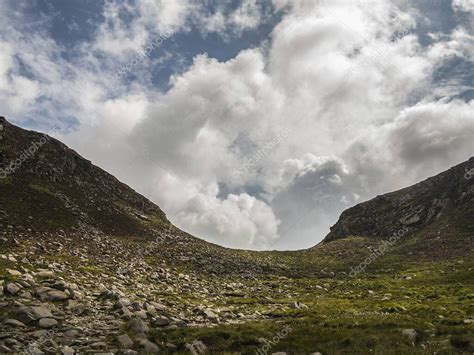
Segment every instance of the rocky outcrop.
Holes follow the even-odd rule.
[[[323,241],[327,242],[349,236],[359,236],[388,238],[394,234],[413,233],[431,224],[444,214],[452,213],[458,216],[474,217],[472,209],[474,202],[474,157],[467,161],[452,168],[438,175],[407,188],[380,196],[366,202],[357,205],[344,211],[335,225],[331,227],[330,232]]]

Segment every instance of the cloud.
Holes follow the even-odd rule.
[[[390,128],[389,143],[394,156],[401,160],[400,165],[403,164],[405,171],[414,176],[415,179],[424,178],[440,171],[440,167],[448,166],[454,162],[460,162],[466,160],[472,155],[474,144],[474,119],[473,115],[474,101],[468,103],[458,100],[448,102],[433,102],[423,103],[403,110],[395,120]]]
[[[470,12],[474,12],[474,4],[472,1],[468,0],[453,0],[452,3],[453,9],[456,11]]]

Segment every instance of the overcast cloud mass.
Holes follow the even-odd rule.
[[[17,1],[0,1],[0,114],[22,127],[50,132],[89,159],[158,204],[175,224],[198,237],[229,247],[260,249],[294,249],[310,247],[322,240],[343,210],[374,196],[409,185],[468,159],[474,152],[474,2],[470,0],[261,0],[220,1],[206,0],[132,0],[128,1],[57,0]]]

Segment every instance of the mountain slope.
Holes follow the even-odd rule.
[[[0,116],[0,122],[2,126],[0,144],[0,167],[2,174],[0,181],[0,223],[18,227],[24,226],[38,231],[53,230],[60,228],[64,230],[76,229],[86,225],[112,235],[142,235],[150,230],[150,226],[165,226],[170,225],[160,208],[106,172],[86,160],[57,140],[37,132],[24,130],[11,124]]]
[[[409,187],[390,193],[379,196],[371,200],[359,204],[344,211],[335,225],[331,227],[330,232],[323,241],[328,242],[350,236],[361,236],[387,239],[398,232],[407,230],[408,234],[412,234],[433,224],[443,216],[452,216],[456,221],[457,227],[462,226],[466,231],[474,232],[474,169],[474,158],[471,159],[433,177]]]

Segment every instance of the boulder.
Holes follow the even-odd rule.
[[[51,318],[43,318],[39,320],[39,326],[42,328],[51,328],[58,325],[58,323],[55,319]]]
[[[117,342],[119,345],[121,349],[129,349],[133,346],[133,342],[129,336],[127,335],[129,334],[124,334],[117,337]]]
[[[62,291],[56,290],[52,290],[54,291],[49,291],[47,294],[47,299],[50,301],[64,301],[68,299],[69,299],[69,295],[66,293]]]
[[[154,354],[159,353],[159,347],[154,343],[146,339],[144,339],[139,341],[139,346],[143,353],[148,354]]]
[[[13,295],[17,294],[20,290],[20,287],[14,283],[8,283],[8,284],[4,286],[4,290],[6,294]]]
[[[44,306],[38,306],[34,307],[28,306],[24,306],[26,307],[21,307],[17,310],[16,314],[16,318],[26,324],[27,324],[42,318],[52,318],[53,316],[48,308]]]
[[[130,319],[127,325],[127,328],[131,331],[135,333],[141,334],[145,334],[149,332],[149,328],[147,324],[142,320],[137,318],[133,318],[131,319]]]
[[[169,325],[170,323],[169,319],[165,317],[159,316],[157,317],[156,317],[152,320],[152,324],[159,327],[163,327]]]
[[[25,327],[25,324],[15,319],[8,319],[3,323],[6,325],[14,327]]]
[[[21,272],[20,272],[17,270],[10,269],[6,269],[7,273],[12,276],[20,276],[22,275]]]

